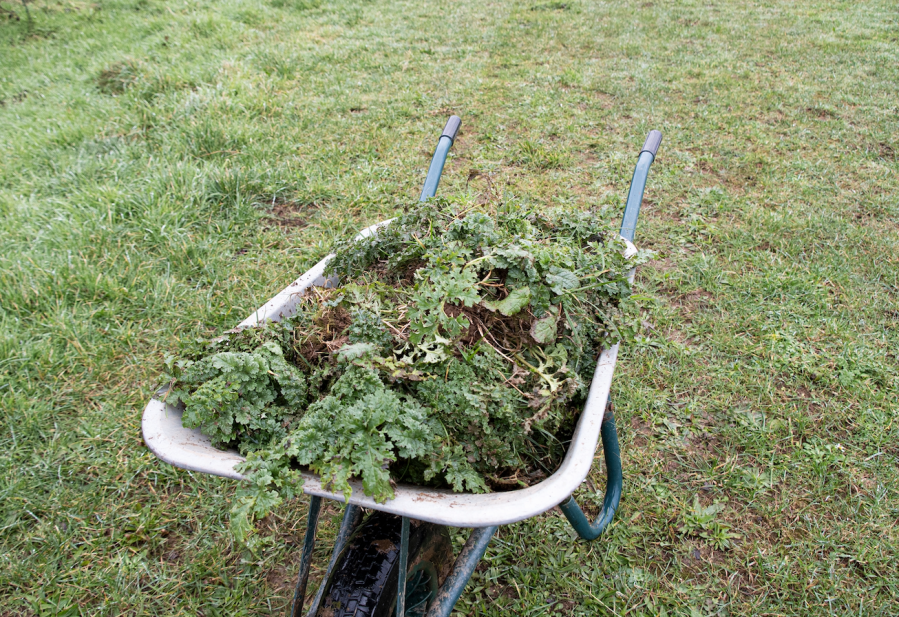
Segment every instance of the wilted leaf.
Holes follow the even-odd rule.
[[[483,301],[484,307],[493,312],[497,311],[506,316],[511,316],[519,312],[528,305],[531,296],[530,287],[523,287],[513,291],[504,299],[496,302],[488,300]]]
[[[545,316],[539,319],[535,320],[530,331],[532,338],[540,344],[547,344],[555,341],[557,332],[558,318],[558,307],[552,306]]]

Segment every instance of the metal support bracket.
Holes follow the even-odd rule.
[[[613,411],[609,403],[601,428],[601,436],[607,475],[607,485],[602,510],[597,520],[593,524],[589,521],[575,500],[573,496],[559,506],[571,525],[583,540],[594,540],[599,536],[612,520],[619,504],[622,491],[623,479],[619,445]]]
[[[310,502],[307,526],[297,583],[290,612],[290,617],[300,617],[302,613],[307,583],[311,565],[322,498],[313,496]],[[307,617],[313,617],[317,611],[324,594],[325,584],[350,536],[360,522],[362,515],[362,508],[353,504],[346,506],[341,526],[336,536],[332,554],[323,580],[307,613]]]

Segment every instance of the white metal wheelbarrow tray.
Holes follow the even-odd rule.
[[[353,491],[348,503],[420,520],[457,527],[484,527],[512,523],[543,513],[567,499],[586,478],[593,463],[617,357],[619,345],[615,344],[601,352],[584,407],[562,464],[554,474],[537,484],[518,490],[482,494],[462,493],[407,484],[397,484],[394,498],[379,504],[363,493],[361,481],[350,481]],[[233,468],[246,459],[234,450],[220,450],[212,445],[209,438],[198,429],[185,428],[181,422],[182,408],[165,402],[163,389],[148,404],[143,413],[142,430],[145,443],[158,458],[177,467],[239,480],[243,476]],[[333,255],[328,255],[239,324],[237,328],[250,327],[266,320],[276,321],[292,316],[301,297],[312,286],[337,287],[338,280],[324,278],[325,267]],[[304,493],[344,502],[344,494],[328,491],[315,473],[303,471]],[[636,255],[637,249],[626,239],[625,257]],[[390,221],[364,229],[359,235],[365,237]]]
[[[620,453],[613,413],[606,414],[619,345],[614,343],[600,353],[585,404],[562,463],[553,475],[534,486],[514,491],[484,494],[459,493],[404,484],[395,487],[395,497],[382,504],[365,495],[360,482],[350,482],[352,489],[324,577],[307,612],[307,617],[326,615],[347,617],[360,615],[449,617],[498,526],[536,516],[557,505],[579,537],[589,541],[597,539],[612,521],[620,499],[623,485]],[[243,478],[234,468],[245,459],[238,452],[218,450],[201,431],[182,427],[182,409],[167,403],[163,389],[151,400],[144,411],[142,427],[145,442],[161,460],[186,469],[237,479]],[[323,487],[320,478],[307,470],[301,472],[304,492],[311,495],[298,577],[290,612],[291,617],[300,617],[303,613],[322,497],[344,502],[344,493],[335,493]],[[337,287],[339,280],[324,277],[330,254],[237,326],[251,327],[267,320],[276,321],[294,316],[305,292],[312,286]],[[628,194],[620,234],[626,245],[625,258],[637,254],[633,241],[648,172],[663,137],[659,131],[650,131],[638,158]],[[594,523],[588,520],[572,495],[588,474],[601,439],[607,479],[602,509]],[[434,197],[447,156],[462,122],[457,116],[450,116],[438,143],[422,189],[421,202]],[[442,573],[452,552],[449,537],[441,525],[474,528],[448,572]],[[392,550],[370,549],[387,538]],[[417,548],[412,548],[413,524],[419,531]],[[362,507],[381,512],[372,512],[362,523]],[[361,237],[377,232],[378,224],[363,231]],[[442,562],[438,545],[449,549]],[[379,572],[375,578],[359,572]],[[633,281],[633,268],[627,277]]]

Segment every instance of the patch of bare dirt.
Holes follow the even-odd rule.
[[[10,97],[9,102],[14,104],[23,101],[28,95],[28,90],[23,90],[23,91]],[[8,104],[6,99],[0,99],[0,107],[4,107]]]
[[[780,110],[776,110],[762,115],[759,119],[766,124],[772,125],[779,124],[784,121],[786,117],[784,113]]]
[[[494,346],[498,346],[508,353],[515,353],[520,351],[525,345],[533,343],[530,332],[534,317],[527,310],[510,317],[507,317],[498,312],[493,312],[479,304],[470,307],[447,305],[443,311],[450,317],[456,317],[463,313],[471,324],[461,339],[463,343],[470,345],[479,340],[485,339]]]
[[[599,161],[599,159],[596,155],[594,151],[579,151],[574,153],[576,158],[580,163],[582,167],[592,167],[596,165]]]
[[[810,107],[805,110],[809,115],[822,119],[829,119],[836,118],[837,114],[831,110],[821,107]]]
[[[298,353],[310,363],[316,363],[322,360],[321,356],[328,355],[338,350],[350,339],[343,334],[352,322],[352,318],[348,311],[342,307],[324,307],[313,322],[315,327],[306,337],[299,346]]]
[[[289,228],[305,228],[308,224],[308,220],[319,207],[317,203],[306,203],[284,200],[275,200],[272,208],[267,217],[272,227]]]
[[[448,107],[442,107],[426,113],[431,116],[439,116],[448,118],[450,116],[456,113],[455,109]]]
[[[712,299],[715,297],[710,293],[701,289],[695,289],[695,290],[676,296],[671,299],[674,306],[680,308],[688,314],[691,314],[699,310],[712,307]]]
[[[283,565],[279,565],[270,570],[265,577],[266,582],[268,587],[278,593],[278,595],[286,595],[286,592],[292,592],[296,583],[296,573],[294,568]]]

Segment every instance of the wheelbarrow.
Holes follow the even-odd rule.
[[[622,492],[622,472],[617,434],[610,402],[610,388],[619,348],[617,342],[601,352],[586,402],[562,464],[554,474],[535,485],[517,490],[484,494],[456,493],[446,490],[399,484],[393,499],[381,504],[363,493],[361,482],[351,481],[352,490],[323,580],[306,612],[307,616],[406,617],[448,617],[499,526],[534,517],[558,505],[578,535],[585,540],[595,540],[613,519]],[[182,427],[182,409],[167,403],[163,389],[146,406],[142,421],[143,440],[159,459],[181,468],[239,480],[243,477],[233,468],[245,459],[235,451],[218,450],[199,430]],[[322,499],[345,502],[344,494],[328,491],[317,475],[305,470],[303,491],[311,496],[300,567],[290,615],[302,615]],[[323,274],[332,255],[328,255],[237,326],[250,327],[266,320],[276,321],[293,315],[300,298],[310,286],[334,287],[340,282]],[[661,132],[652,130],[643,144],[632,179],[620,231],[630,253],[637,251],[632,244],[648,173],[662,139]],[[596,521],[590,522],[572,495],[588,476],[600,438],[602,442],[607,478],[603,507]],[[422,202],[435,195],[447,156],[459,131],[461,120],[452,115],[441,134],[427,174],[421,196]],[[454,561],[448,526],[473,530]],[[388,221],[362,230],[360,237],[371,234]]]

